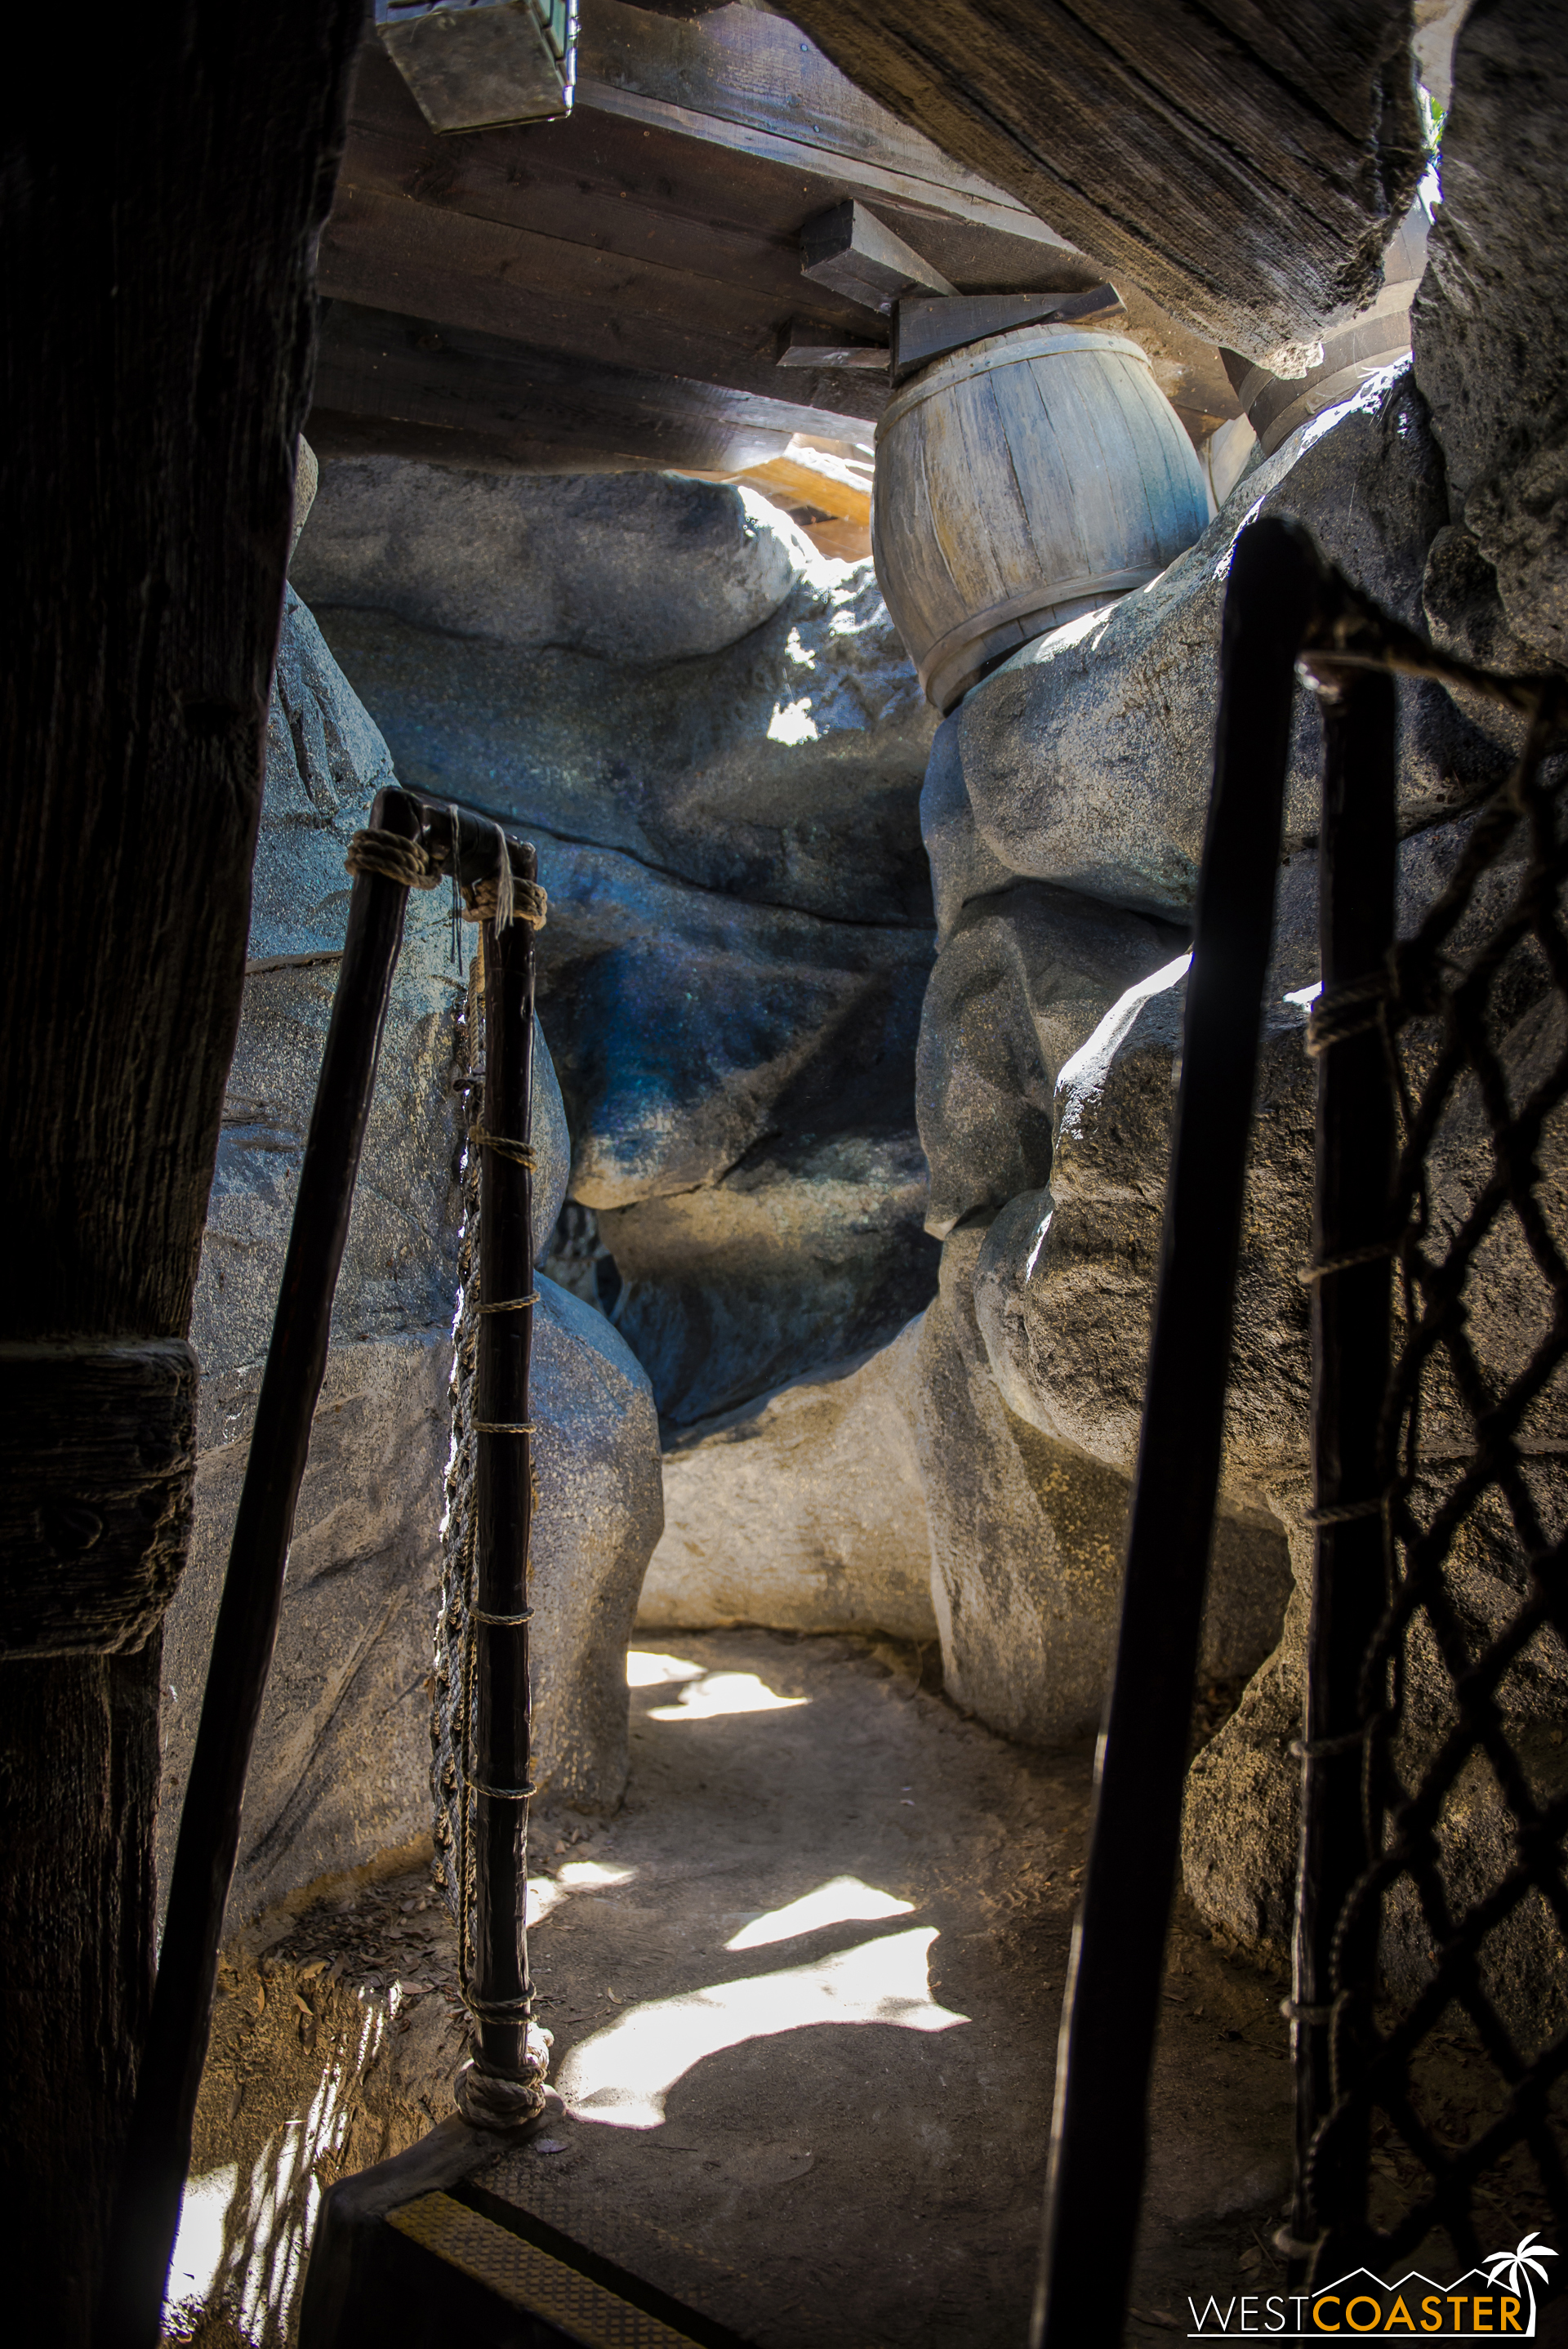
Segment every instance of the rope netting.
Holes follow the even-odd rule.
[[[1346,588],[1341,617],[1313,637],[1306,666],[1383,667],[1432,678],[1510,712],[1523,742],[1511,777],[1463,827],[1448,883],[1388,957],[1386,975],[1325,998],[1314,1019],[1319,1044],[1380,1024],[1398,1110],[1398,1148],[1387,1251],[1394,1258],[1391,1367],[1379,1435],[1387,1601],[1359,1681],[1365,1865],[1335,1929],[1331,2015],[1332,2104],[1313,2135],[1304,2181],[1323,2265],[1353,2254],[1383,2271],[1439,2230],[1468,2264],[1492,2255],[1482,2237],[1568,2215],[1568,1889],[1563,1874],[1568,1818],[1568,957],[1564,736],[1568,699],[1560,679],[1494,678],[1444,657]]]

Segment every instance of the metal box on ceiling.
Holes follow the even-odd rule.
[[[440,132],[470,130],[562,117],[572,111],[577,31],[577,0],[376,0],[375,16],[383,43],[431,127]]]

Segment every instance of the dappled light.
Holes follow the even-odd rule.
[[[746,2042],[815,2025],[882,2023],[924,2033],[947,2032],[970,2019],[932,2001],[927,1982],[927,1957],[936,1929],[915,1928],[861,1944],[816,1963],[704,1988],[636,2007],[572,2050],[562,2068],[559,2085],[570,2110],[579,2117],[623,2128],[651,2129],[663,2125],[668,2091],[701,2061]]]
[[[879,1891],[846,1875],[835,1878],[785,1907],[754,1918],[726,1943],[727,1950],[739,1951],[769,1945],[841,1923],[872,1921],[910,1912],[913,1904]]]

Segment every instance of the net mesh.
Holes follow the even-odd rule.
[[[1396,1268],[1392,1363],[1381,1431],[1387,1602],[1360,1680],[1366,1865],[1336,1931],[1332,2033],[1334,2104],[1315,2136],[1306,2172],[1310,2201],[1336,2253],[1355,2235],[1369,2265],[1386,2267],[1440,2230],[1467,2262],[1501,2259],[1482,2238],[1567,2213],[1568,1909],[1563,1844],[1568,1829],[1568,952],[1564,917],[1563,692],[1552,679],[1491,679],[1438,655],[1355,597],[1339,652],[1448,682],[1511,709],[1523,746],[1509,781],[1472,820],[1445,888],[1390,957],[1381,1010],[1401,1127],[1393,1215]],[[1351,2147],[1371,2137],[1371,2178]]]

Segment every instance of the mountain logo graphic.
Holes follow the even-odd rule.
[[[1511,2251],[1497,2251],[1453,2282],[1442,2285],[1415,2271],[1390,2283],[1360,2268],[1310,2292],[1250,2292],[1227,2298],[1188,2299],[1190,2341],[1269,2339],[1278,2342],[1366,2339],[1391,2341],[1472,2340],[1494,2343],[1533,2339],[1536,2333],[1537,2288],[1552,2282],[1547,2265],[1558,2254],[1532,2230]]]

